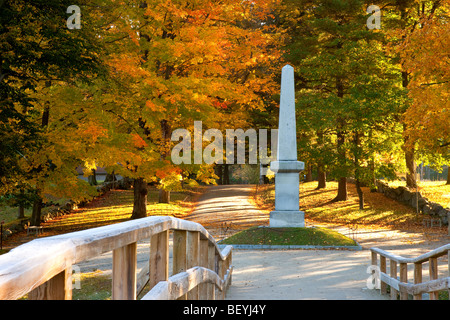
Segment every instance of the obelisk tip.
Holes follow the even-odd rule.
[[[282,68],[282,72],[283,71],[293,70],[294,69],[291,65],[287,64]]]

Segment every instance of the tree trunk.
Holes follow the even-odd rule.
[[[41,196],[40,197],[41,190],[39,181],[35,190],[37,197],[33,202],[33,206],[31,220],[30,222],[31,226],[40,226],[41,214],[42,210],[43,200]],[[49,107],[49,101],[45,102],[44,110],[42,116],[42,127],[44,127],[48,126],[49,122],[49,111],[50,113]],[[48,87],[47,88],[51,86],[51,81],[46,81],[45,83],[45,87]]]
[[[113,183],[113,185],[112,189],[115,189],[116,187],[116,183],[117,179],[116,178],[115,173],[113,170],[112,173],[107,173],[105,178],[104,183],[111,182]]]
[[[338,193],[336,197],[332,200],[333,202],[340,201],[345,201],[348,199],[347,184],[347,178],[345,177],[341,177],[338,182]]]
[[[344,143],[345,145],[345,131],[344,133],[345,125],[345,121],[342,117],[338,117],[337,122],[337,149],[340,161],[342,165],[345,165],[346,159],[346,153]],[[331,201],[345,201],[348,199],[347,188],[347,179],[345,175],[339,179],[338,186],[338,193],[336,197]],[[344,94],[344,86],[341,79],[337,77],[336,81],[337,95],[339,98],[343,98]]]
[[[220,178],[217,181],[218,186],[223,184],[223,166],[225,165],[221,164],[217,164],[216,167],[216,175]]]
[[[324,169],[323,165],[318,164],[318,185],[316,189],[317,190],[326,188],[326,172]]]
[[[446,185],[450,185],[450,165],[448,166],[447,167],[447,180]]]
[[[133,209],[131,217],[131,219],[134,219],[143,218],[147,216],[146,208],[147,204],[147,193],[148,195],[147,184],[143,178],[136,178],[138,179],[134,179],[133,185],[134,191],[134,200]]]
[[[406,144],[408,141],[408,136],[404,136],[404,143],[403,150],[405,154],[405,160],[407,169],[406,176],[406,186],[410,188],[417,188],[415,174],[414,151],[414,147],[406,146]],[[402,86],[406,89],[409,83],[408,71],[402,71]],[[401,15],[402,19],[405,19],[406,11],[405,13],[404,8],[402,8]],[[406,124],[403,124],[403,129],[405,133],[407,128]]]
[[[31,220],[30,222],[31,226],[40,226],[42,207],[42,198],[38,197],[40,198],[36,199],[33,203],[33,206]]]
[[[312,174],[312,166],[313,165],[309,164],[308,163],[306,176],[305,178],[305,182],[309,182],[313,181]]]
[[[377,192],[376,182],[375,169],[375,154],[373,146],[373,131],[371,128],[369,131],[369,150],[372,150],[371,153],[368,166],[369,166],[370,172],[370,183],[369,187],[371,192]]]
[[[415,173],[414,150],[405,150],[405,158],[407,170],[406,175],[406,186],[410,188],[415,188],[417,187]]]
[[[364,209],[364,195],[361,187],[359,178],[357,178],[356,181],[356,188],[359,200],[359,209],[362,210]]]
[[[324,165],[322,160],[319,160],[317,164],[317,170],[318,178],[317,176],[318,184],[316,190],[322,189],[326,188],[326,173]],[[319,148],[323,148],[324,140],[324,135],[322,131],[317,131],[318,143]]]
[[[24,207],[21,203],[18,208],[18,214],[17,218],[19,219],[23,219],[25,217],[24,214]]]
[[[364,209],[364,195],[361,188],[360,177],[360,146],[360,133],[355,131],[354,136],[354,164],[355,168],[356,188],[359,200],[359,209],[362,210]]]
[[[18,210],[18,214],[17,218],[19,219],[23,219],[25,217],[24,212],[25,207],[24,206],[22,202],[23,200],[24,202],[24,191],[22,188],[20,191],[20,197],[21,203],[19,203]]]
[[[92,169],[92,176],[91,174],[88,178],[88,181],[90,185],[94,186],[98,185],[98,183],[96,179],[96,170],[94,169]]]
[[[347,186],[347,177],[341,177],[338,182],[338,192],[337,196],[331,201],[345,201],[348,199]],[[337,135],[337,140],[339,157],[341,160],[341,162],[344,166],[345,158],[345,151],[344,149],[345,137],[343,132],[342,129],[339,129]]]
[[[161,138],[162,144],[160,153],[161,157],[161,160],[164,160],[170,153],[170,148],[171,128],[169,122],[166,120],[162,120],[161,122],[160,120],[161,132]],[[166,190],[160,189],[159,194],[159,203],[170,203],[170,190]]]
[[[224,170],[223,183],[224,185],[228,185],[230,184],[229,173],[229,164],[224,164],[224,168],[223,172]]]
[[[161,189],[160,188],[159,195],[159,203],[170,203],[170,191],[165,190]]]
[[[47,101],[45,108],[44,106],[44,109],[42,117],[42,127],[48,126],[49,120],[49,106]]]

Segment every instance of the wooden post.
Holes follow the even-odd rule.
[[[137,274],[136,276],[137,264],[137,243],[132,243],[123,247],[113,250],[112,282],[112,300],[136,300],[136,282]]]
[[[224,281],[225,269],[225,261],[224,261],[219,257],[221,256],[217,256],[218,260],[217,258],[218,263],[217,266],[218,266],[217,273],[222,281],[223,279]],[[223,291],[219,291],[217,292],[218,296],[222,301],[225,297],[225,287]]]
[[[372,281],[375,281],[375,287],[377,290],[376,285],[376,284],[378,280],[376,277],[376,272],[375,268],[377,268],[378,267],[377,256],[378,256],[377,253],[372,251],[371,254],[371,264],[374,268],[372,268],[372,272],[373,278],[371,279],[375,279]]]
[[[173,275],[183,272],[187,270],[186,242],[187,238],[187,231],[181,230],[174,230],[173,235]],[[185,300],[188,298],[184,295],[179,298],[179,300]]]
[[[211,270],[215,271],[215,247],[213,244],[209,243],[208,248],[208,263],[207,267]],[[215,284],[209,284],[208,286],[208,290],[207,297],[208,295],[208,300],[215,300]]]
[[[391,278],[397,279],[397,262],[391,259],[390,260],[390,274]],[[391,286],[390,291],[391,300],[397,300],[397,297],[398,291]]]
[[[429,258],[429,270],[430,280],[434,280],[438,279],[438,265],[437,258]],[[433,291],[435,292],[430,292],[430,300],[438,300],[438,291]]]
[[[372,251],[371,254],[371,265],[376,266],[377,266],[377,255],[378,257],[377,253]],[[375,270],[372,270],[372,274],[375,273]]]
[[[386,268],[386,257],[380,255],[380,272],[385,273],[386,273],[387,269]],[[380,284],[380,288],[381,294],[386,294],[387,292],[387,285],[385,282],[381,281]]]
[[[232,267],[232,257],[231,253],[228,257],[227,262],[227,267],[225,271],[226,272],[230,267],[231,265]],[[230,277],[228,282],[228,286],[231,286],[232,282],[232,276],[230,272],[229,278]]]
[[[187,270],[194,267],[199,266],[200,238],[200,232],[196,231],[188,231],[187,234]],[[187,293],[187,300],[199,300],[199,287],[197,286]]]
[[[414,266],[414,284],[418,284],[422,283],[422,263],[415,263]],[[422,300],[422,294],[417,294],[413,296],[414,301],[415,300]]]
[[[169,230],[167,230],[162,232],[151,237],[150,248],[149,271],[149,283],[150,289],[154,287],[158,282],[168,280],[169,276]]]
[[[447,214],[448,228],[448,234],[450,237],[450,213],[448,210]],[[449,273],[450,271],[450,264],[449,266]],[[450,170],[450,166],[449,169],[447,170]],[[450,178],[450,175],[449,176]],[[449,290],[450,292],[450,289]]]
[[[66,269],[33,290],[29,292],[28,297],[29,300],[72,300],[72,266]]]
[[[209,246],[209,240],[205,239],[201,239],[200,242],[200,256],[199,254],[200,264],[198,264],[202,267],[209,268],[208,250]],[[199,300],[208,300],[208,287],[211,285],[207,283],[204,283],[199,285]]]
[[[450,277],[450,250],[449,249],[447,254],[448,256],[448,277]],[[448,213],[449,221],[448,219],[449,227],[449,232],[450,230],[450,212]],[[450,285],[447,291],[448,291],[449,300],[450,298]],[[449,234],[450,236],[450,231]],[[450,171],[450,168],[449,169]]]
[[[404,283],[407,283],[407,263],[400,263],[400,281]],[[407,291],[401,290],[400,293],[400,299],[403,300],[408,300],[408,295]]]

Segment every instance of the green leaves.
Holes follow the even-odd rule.
[[[288,51],[286,57],[295,64],[297,75],[297,109],[298,127],[301,137],[299,145],[301,149],[299,157],[326,167],[331,176],[336,178],[358,174],[359,179],[373,178],[375,172],[392,172],[386,169],[395,165],[391,162],[398,159],[386,157],[389,152],[399,151],[391,141],[401,142],[401,129],[395,123],[400,116],[402,103],[406,95],[401,89],[401,74],[393,61],[386,55],[382,35],[367,29],[366,24],[367,15],[365,11],[363,1],[324,1],[301,1],[300,10],[298,5],[285,8],[297,18],[296,25],[288,19],[284,26],[289,37],[287,47]]]

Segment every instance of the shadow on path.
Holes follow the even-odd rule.
[[[269,214],[261,211],[254,206],[249,199],[251,197],[254,185],[222,185],[209,187],[199,199],[196,208],[186,219],[202,224],[218,241],[233,234],[241,230],[255,226],[268,225],[269,219]]]

